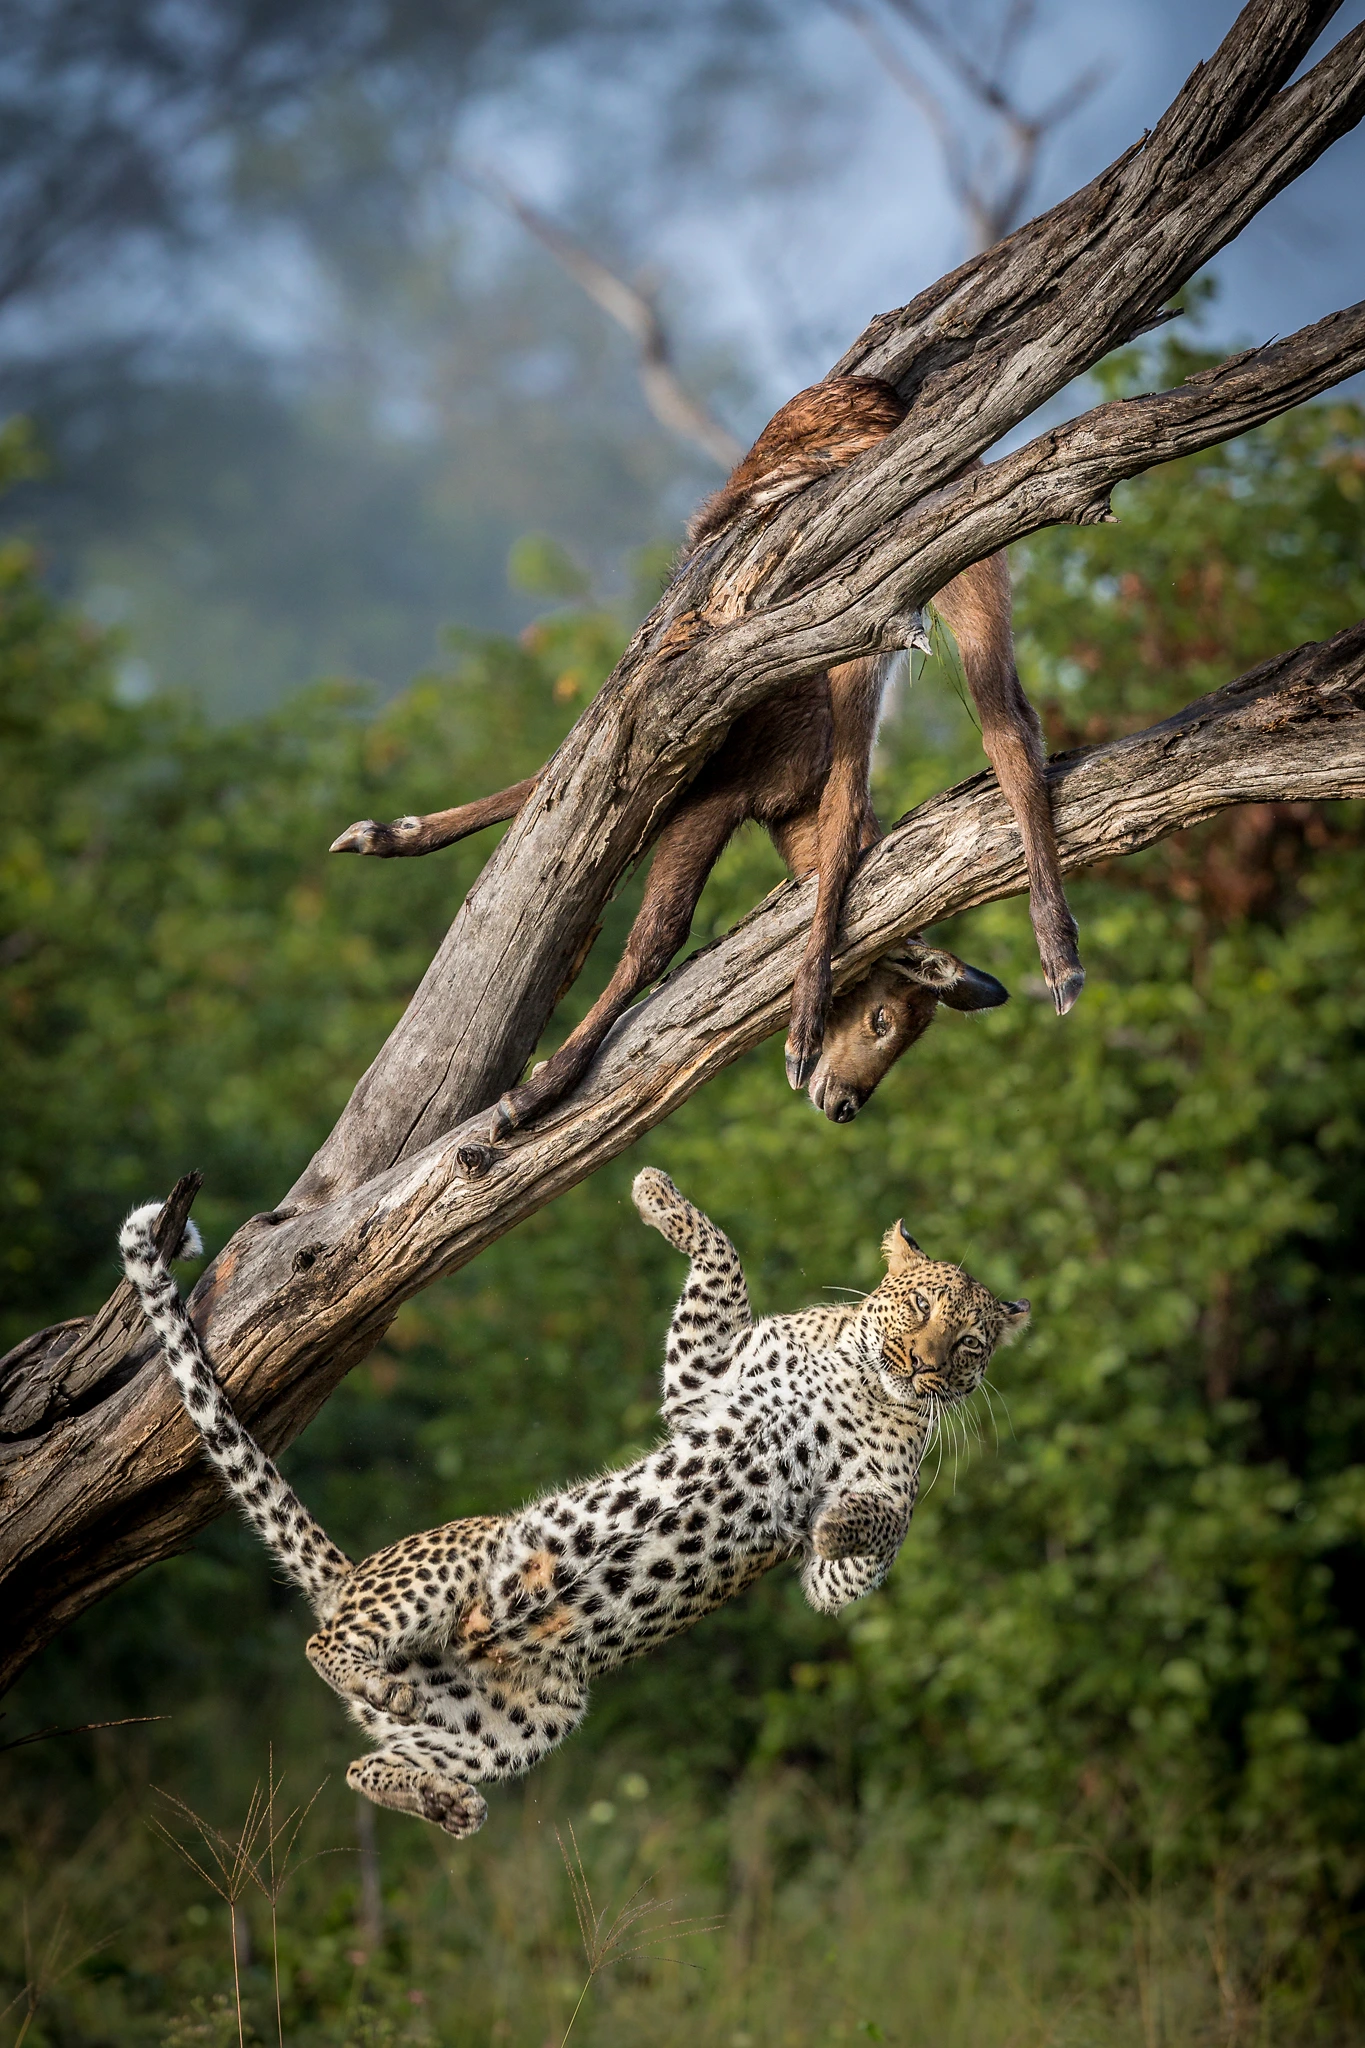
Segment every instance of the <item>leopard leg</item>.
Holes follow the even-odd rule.
[[[730,1363],[734,1347],[752,1328],[752,1317],[743,1269],[733,1244],[715,1224],[681,1195],[667,1175],[648,1167],[636,1176],[631,1193],[642,1219],[690,1258],[689,1273],[671,1322],[666,1345],[664,1375],[664,1408],[672,1401],[693,1399],[702,1383],[699,1373],[718,1378]]]
[[[828,1499],[817,1515],[809,1533],[813,1554],[806,1558],[801,1569],[802,1588],[808,1603],[819,1611],[835,1613],[851,1601],[866,1595],[882,1583],[894,1562],[908,1527],[910,1507],[869,1491],[851,1491]]]
[[[456,1838],[465,1838],[479,1831],[487,1817],[487,1805],[481,1794],[461,1774],[462,1759],[457,1747],[421,1732],[414,1732],[403,1745],[378,1750],[351,1763],[347,1771],[347,1785],[376,1804],[429,1821]]]
[[[855,1490],[835,1495],[822,1506],[811,1528],[811,1541],[816,1554],[831,1561],[859,1557],[894,1557],[906,1535],[909,1517],[904,1505],[867,1490]]]
[[[309,1662],[329,1686],[343,1698],[367,1704],[400,1722],[418,1718],[420,1687],[410,1669],[411,1658],[375,1631],[360,1627],[343,1617],[311,1636],[304,1650]]]
[[[486,1817],[486,1804],[474,1786],[517,1777],[535,1765],[576,1727],[587,1709],[587,1687],[552,1664],[538,1673],[529,1662],[510,1673],[454,1666],[444,1684],[438,1675],[431,1679],[428,1724],[410,1728],[361,1707],[360,1715],[382,1746],[349,1766],[347,1784],[378,1804],[431,1821],[458,1838],[476,1832]]]

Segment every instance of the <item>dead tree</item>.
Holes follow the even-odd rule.
[[[1346,310],[1167,391],[1099,407],[979,470],[966,466],[1102,355],[1160,321],[1173,293],[1365,112],[1365,28],[1357,28],[1288,85],[1334,8],[1330,0],[1253,0],[1154,128],[1087,187],[866,330],[835,368],[888,379],[911,404],[905,424],[855,464],[691,557],[547,769],[466,901],[406,1013],[359,1083],[339,1122],[278,1208],[245,1223],[198,1283],[191,1309],[237,1409],[269,1451],[287,1444],[412,1296],[646,1132],[727,1062],[783,1024],[810,917],[810,891],[787,887],[625,1017],[581,1083],[544,1123],[494,1149],[480,1139],[489,1104],[520,1075],[612,889],[733,719],[786,684],[834,663],[904,645],[922,602],[965,566],[1050,523],[1101,518],[1117,481],[1253,428],[1365,366],[1365,304]],[[126,1289],[95,1317],[36,1334],[0,1362],[0,1560],[6,1617],[3,1674],[11,1678],[61,1626],[144,1565],[179,1548],[221,1508],[173,1389],[153,1359]],[[1069,870],[1133,850],[1234,802],[1365,796],[1365,621],[1328,643],[1283,656],[1147,733],[1052,763],[1048,773],[1063,864]],[[850,889],[834,976],[839,988],[921,925],[1025,886],[1019,838],[992,776],[985,774],[918,809],[872,851]]]

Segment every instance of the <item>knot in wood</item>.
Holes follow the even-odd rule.
[[[478,1142],[468,1142],[458,1147],[456,1154],[456,1165],[466,1179],[477,1180],[484,1178],[496,1163],[497,1155],[494,1149]]]

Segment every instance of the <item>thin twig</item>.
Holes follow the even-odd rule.
[[[61,1727],[50,1727],[33,1732],[5,1743],[0,1743],[0,1754],[36,1743],[66,1735],[120,1727],[166,1721],[173,1717],[167,1715],[140,1716]]]
[[[585,246],[523,198],[499,174],[487,168],[456,163],[455,175],[511,214],[540,245],[545,248],[594,303],[628,334],[639,352],[639,372],[644,395],[656,418],[667,430],[698,447],[725,471],[732,469],[744,452],[743,446],[687,389],[674,367],[673,352],[652,285],[642,277],[631,283],[621,278]]]

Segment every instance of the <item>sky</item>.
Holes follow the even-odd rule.
[[[665,28],[615,39],[575,41],[523,59],[451,114],[451,158],[494,170],[623,270],[643,264],[659,277],[681,347],[697,359],[699,376],[728,359],[749,389],[734,426],[749,432],[792,390],[819,376],[874,313],[905,301],[966,255],[965,229],[934,136],[858,34],[827,0],[787,0],[769,9],[768,45],[753,37],[742,59],[706,70],[695,54],[705,27],[748,11],[748,0],[691,0]],[[1194,64],[1213,50],[1235,10],[1214,0],[1060,0],[1042,6],[1019,63],[1018,99],[1032,110],[1093,64],[1106,72],[1098,91],[1049,140],[1030,211],[1040,211],[1092,176],[1158,118]],[[283,362],[344,345],[340,330],[351,314],[297,233],[257,225],[159,273],[146,259],[83,280],[66,316],[94,330],[151,322],[170,340],[219,330]],[[1365,295],[1365,131],[1355,131],[1267,209],[1215,263],[1221,295],[1207,322],[1210,339],[1238,347],[1285,332]],[[529,254],[522,231],[441,167],[413,187],[437,237],[447,231],[458,241],[460,289],[490,290]],[[893,42],[933,81],[943,75],[883,0],[874,0]],[[999,0],[957,0],[954,19],[987,24],[1000,17]],[[1365,0],[1338,13],[1315,55],[1365,16]],[[704,139],[690,154],[679,138],[691,115]]]
[[[383,117],[412,162],[388,215],[359,179],[338,173],[336,111],[349,87],[363,105],[368,72],[307,113],[303,145],[274,164],[281,202],[234,209],[213,193],[227,151],[200,150],[208,233],[197,247],[101,246],[62,290],[0,319],[0,402],[36,410],[56,457],[50,482],[16,493],[0,518],[36,532],[58,585],[127,635],[130,676],[192,690],[229,711],[262,706],[314,674],[344,671],[395,689],[440,648],[446,624],[515,629],[536,605],[509,587],[505,563],[518,534],[545,529],[577,552],[605,589],[625,587],[632,549],[677,534],[717,471],[655,424],[643,405],[628,346],[536,243],[460,171],[491,169],[624,275],[646,269],[658,290],[684,379],[743,443],[792,392],[820,377],[875,314],[907,301],[970,252],[935,134],[841,10],[872,7],[897,50],[962,111],[951,82],[881,0],[572,0],[600,14],[603,30],[493,56],[446,112],[439,91],[421,121],[388,104]],[[1036,111],[1094,65],[1101,85],[1047,141],[1028,212],[1041,211],[1095,175],[1160,116],[1194,65],[1214,50],[1236,11],[1213,0],[1043,0],[1009,83],[1024,111]],[[1219,290],[1192,339],[1233,350],[1281,335],[1365,296],[1365,131],[1352,132],[1272,204],[1212,266]],[[983,50],[1005,0],[955,0],[950,18]],[[94,368],[77,399],[51,399],[53,363],[85,355]],[[1094,402],[1081,384],[1009,439]],[[1314,54],[1365,18],[1365,0],[1350,0]],[[101,388],[101,347],[130,344]]]
[[[797,0],[782,10],[786,31],[782,80],[761,95],[726,98],[714,157],[671,180],[654,156],[652,112],[661,94],[668,46],[645,41],[609,74],[558,51],[473,109],[459,129],[460,150],[499,169],[524,192],[569,223],[602,221],[600,253],[647,262],[666,278],[680,334],[695,348],[733,353],[750,375],[753,391],[739,426],[749,432],[791,391],[819,376],[874,313],[903,302],[964,258],[964,226],[931,131],[852,27],[822,0]],[[1027,109],[1045,104],[1076,75],[1097,63],[1108,73],[1091,99],[1057,132],[1045,153],[1031,211],[1040,211],[1091,177],[1158,118],[1195,64],[1213,51],[1235,10],[1208,0],[1090,0],[1046,7],[1024,53],[1017,91]],[[1348,135],[1260,216],[1215,263],[1221,293],[1206,322],[1210,341],[1238,347],[1279,335],[1365,296],[1365,130]],[[1317,56],[1365,16],[1365,0],[1343,8],[1313,53]],[[486,203],[469,200],[475,229],[506,250],[517,232],[478,218]],[[923,62],[923,46],[901,33],[898,46]]]

